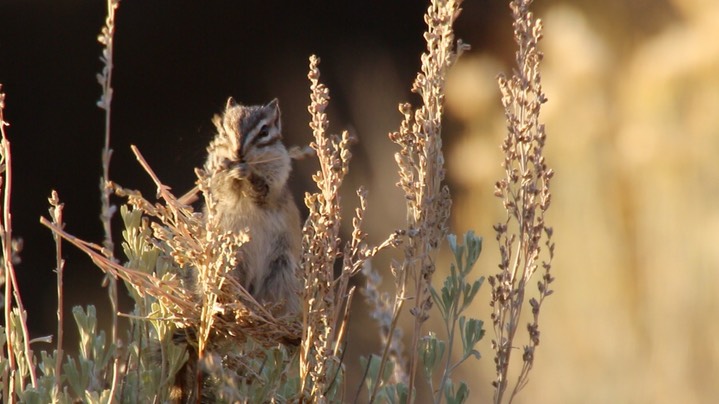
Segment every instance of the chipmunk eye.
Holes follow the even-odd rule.
[[[280,140],[281,136],[275,130],[273,132],[274,126],[265,124],[260,127],[260,128],[256,133],[254,137],[250,140],[249,145],[255,147],[262,148],[273,144]]]
[[[267,125],[263,125],[260,129],[257,135],[256,134],[256,139],[259,140],[268,136],[269,134],[269,129]]]

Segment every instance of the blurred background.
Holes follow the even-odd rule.
[[[549,100],[541,113],[548,132],[547,161],[556,172],[548,221],[555,229],[554,294],[544,304],[540,321],[542,335],[530,381],[517,403],[709,403],[719,398],[719,322],[719,258],[719,3],[714,0],[608,0],[604,2],[545,0],[534,5],[545,24],[543,82]],[[350,129],[359,139],[345,187],[346,216],[355,202],[354,189],[363,184],[369,188],[368,231],[375,242],[403,223],[404,204],[395,184],[394,146],[386,136],[399,126],[398,102],[420,100],[409,92],[422,53],[425,1],[333,2],[123,0],[117,15],[112,130],[111,180],[153,196],[154,189],[128,148],[137,145],[161,179],[180,195],[193,186],[193,168],[202,164],[212,132],[211,118],[230,95],[247,104],[264,103],[278,96],[288,145],[309,143],[307,61],[312,52],[321,57],[322,80],[331,88],[330,118],[333,132]],[[7,96],[5,114],[14,157],[13,234],[24,238],[23,262],[17,268],[32,337],[53,334],[57,323],[52,235],[37,220],[48,212],[46,199],[54,188],[65,203],[67,230],[84,239],[101,242],[99,191],[104,114],[94,104],[99,98],[100,45],[95,40],[105,17],[105,2],[85,0],[3,0],[0,4],[0,81]],[[472,229],[486,239],[474,275],[494,274],[499,260],[492,225],[505,217],[500,201],[493,196],[493,183],[502,176],[500,145],[505,126],[495,75],[512,70],[514,48],[510,15],[506,1],[467,0],[456,27],[457,36],[473,46],[452,71],[447,86],[444,138],[448,177],[454,200],[451,228],[456,234]],[[101,314],[110,312],[100,271],[69,245],[66,252],[66,313],[75,305],[95,304]],[[361,300],[357,298],[349,338],[348,391],[355,392],[361,371],[356,356],[379,351],[379,341]],[[469,382],[472,402],[491,402],[493,369],[490,330],[478,347],[484,358],[461,366],[455,379]],[[313,161],[296,161],[291,185],[298,198],[312,187]],[[489,289],[486,284],[477,297],[473,315],[489,323]],[[374,262],[392,289],[384,256]],[[445,254],[440,254],[440,268],[447,268]],[[115,241],[121,241],[117,219]]]

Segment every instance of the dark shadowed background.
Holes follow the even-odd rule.
[[[542,340],[529,385],[518,401],[549,403],[663,402],[706,403],[719,395],[715,377],[719,369],[719,324],[711,319],[719,315],[719,210],[717,151],[719,147],[719,6],[715,0],[546,1],[534,5],[545,23],[543,81],[549,100],[542,114],[548,130],[547,159],[556,172],[550,220],[557,245],[555,293],[543,307]],[[156,191],[128,148],[135,143],[161,179],[181,195],[194,184],[193,168],[202,164],[212,132],[211,116],[220,111],[228,95],[248,105],[279,98],[288,145],[309,143],[307,65],[310,54],[321,56],[322,78],[332,92],[329,113],[332,131],[351,130],[359,139],[345,187],[346,216],[354,203],[353,190],[362,185],[369,187],[368,233],[375,242],[403,222],[404,204],[395,186],[394,146],[386,137],[400,122],[398,102],[419,100],[409,92],[424,45],[423,1],[255,1],[123,0],[117,13],[113,79],[111,180],[150,196]],[[101,242],[99,187],[105,113],[94,105],[99,98],[100,45],[95,41],[105,18],[104,0],[0,0],[0,81],[7,96],[5,113],[13,154],[13,233],[26,241],[18,274],[32,338],[56,333],[56,305],[54,247],[51,235],[37,220],[47,213],[47,196],[56,188],[64,204],[68,232],[87,240]],[[452,229],[458,234],[470,229],[486,238],[476,275],[494,273],[498,260],[492,225],[504,218],[501,203],[492,196],[494,182],[501,177],[499,146],[505,127],[495,76],[510,69],[514,50],[509,9],[503,0],[468,0],[456,26],[457,36],[473,46],[452,71],[447,86],[447,118],[443,133],[449,182],[454,198]],[[100,271],[72,246],[65,246],[66,336],[76,338],[69,310],[76,305],[96,304],[99,313],[110,313]],[[351,392],[355,391],[359,371],[356,356],[379,350],[378,336],[361,300],[356,298],[347,362]],[[484,358],[461,368],[456,378],[468,380],[474,402],[489,402],[492,375],[491,326],[479,349]],[[291,184],[298,201],[311,187],[312,160],[296,162]],[[480,291],[473,314],[489,323],[488,288]],[[383,270],[388,288],[391,276],[381,259],[374,264]],[[116,215],[114,239],[119,244],[121,223]]]
[[[212,115],[220,112],[228,96],[249,104],[264,103],[278,96],[283,115],[283,129],[288,144],[308,144],[311,134],[308,125],[308,57],[313,53],[321,57],[322,80],[331,88],[330,116],[334,132],[349,128],[361,139],[381,139],[390,151],[385,135],[399,124],[398,102],[412,98],[409,89],[420,63],[418,58],[424,47],[424,1],[379,2],[181,1],[124,1],[117,12],[113,78],[111,179],[124,186],[138,189],[151,198],[155,189],[128,149],[136,144],[161,179],[180,195],[194,184],[193,168],[204,163],[206,145],[213,136]],[[99,218],[99,184],[105,113],[95,106],[101,92],[95,76],[102,67],[97,36],[105,18],[105,1],[6,1],[0,5],[0,81],[7,96],[6,119],[14,157],[14,234],[25,240],[18,276],[24,302],[30,314],[28,322],[32,338],[56,333],[56,289],[54,249],[50,232],[37,222],[41,215],[47,216],[47,197],[54,188],[65,205],[66,229],[80,238],[100,243],[103,236]],[[75,351],[77,334],[69,312],[74,305],[97,305],[102,327],[108,328],[110,306],[105,291],[100,285],[104,275],[79,251],[66,244],[65,307],[68,351]],[[470,4],[462,23],[463,38],[480,49],[487,44],[499,48],[492,34],[495,20],[503,19],[505,36],[498,43],[509,42],[509,18],[505,5],[480,2]],[[374,157],[366,145],[355,149],[355,163],[347,192],[350,199],[353,189],[379,175],[394,181],[394,171],[369,173],[365,166]],[[311,186],[310,173],[316,166],[311,160],[298,163],[291,182],[298,201]],[[119,213],[114,219],[116,254],[122,257]],[[371,90],[361,103],[354,94],[358,87]],[[122,311],[130,311],[130,299],[121,292]],[[400,198],[391,203],[402,209]],[[367,333],[368,338],[376,339],[376,333]]]
[[[124,1],[117,14],[113,79],[111,179],[127,187],[139,189],[152,196],[152,185],[133,157],[128,145],[136,144],[163,181],[181,193],[193,186],[193,169],[204,162],[206,146],[213,134],[212,115],[219,112],[229,95],[246,104],[264,103],[278,96],[283,114],[283,125],[288,144],[308,144],[310,137],[307,108],[309,92],[306,76],[309,54],[321,56],[322,79],[331,89],[330,115],[335,133],[349,127],[360,137],[385,137],[392,123],[382,132],[363,132],[350,104],[354,82],[362,69],[380,62],[385,66],[371,67],[378,75],[362,76],[376,86],[405,90],[399,94],[377,94],[374,102],[394,113],[397,103],[408,97],[424,43],[422,38],[425,3],[414,1],[386,2],[172,1]],[[53,333],[55,284],[53,246],[50,233],[38,223],[39,216],[46,215],[49,190],[56,189],[65,205],[67,229],[81,238],[100,241],[99,202],[100,155],[103,143],[104,114],[95,104],[101,92],[95,77],[101,68],[99,44],[95,41],[105,17],[105,1],[7,1],[0,7],[0,81],[7,96],[6,119],[13,125],[8,129],[15,165],[13,197],[14,233],[26,240],[18,277],[30,315],[29,323],[33,336]],[[66,278],[68,311],[73,305],[93,303],[105,309],[99,286],[102,275],[79,252],[68,246]],[[476,3],[463,15],[464,37],[478,47],[491,40],[490,28],[497,17],[507,25],[510,17],[490,14],[495,8]],[[299,198],[311,186],[308,175],[293,175],[293,187]],[[302,161],[300,169],[308,172],[313,163]],[[359,150],[357,160],[372,157]],[[395,127],[400,117],[398,112],[393,118]]]

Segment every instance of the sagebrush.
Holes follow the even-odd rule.
[[[364,217],[373,211],[367,204],[368,189],[358,188],[359,207],[353,212],[351,234],[345,241],[340,231],[342,199],[339,191],[350,166],[353,137],[346,131],[332,135],[326,112],[330,91],[320,80],[319,57],[309,57],[311,148],[321,167],[313,177],[317,189],[303,198],[309,214],[302,231],[302,255],[296,273],[303,285],[300,316],[277,314],[257,301],[227,274],[239,259],[235,251],[253,234],[222,233],[161,182],[137,147],[132,151],[157,188],[158,201],[152,202],[139,192],[110,182],[110,132],[114,31],[119,0],[108,0],[108,15],[100,37],[104,67],[98,78],[103,93],[98,105],[105,113],[105,145],[102,153],[101,216],[106,236],[101,245],[78,239],[64,229],[61,198],[54,190],[50,196],[50,219],[40,219],[56,238],[58,325],[55,350],[34,354],[27,330],[26,315],[15,278],[14,259],[22,246],[13,241],[9,197],[12,191],[11,153],[3,118],[4,94],[0,94],[0,113],[3,207],[1,235],[2,240],[5,326],[0,334],[0,365],[3,402],[176,402],[175,377],[192,353],[174,338],[180,330],[192,330],[200,357],[195,372],[217,402],[341,402],[362,400],[397,403],[425,401],[417,396],[418,382],[429,386],[432,402],[465,403],[470,393],[466,383],[453,381],[452,372],[467,359],[480,357],[478,345],[485,333],[482,321],[466,315],[485,278],[471,276],[482,247],[482,239],[469,232],[459,242],[449,229],[451,197],[443,176],[442,127],[445,84],[448,71],[469,46],[455,39],[453,25],[461,11],[461,1],[432,0],[425,15],[427,47],[412,90],[423,100],[419,105],[398,104],[403,123],[388,138],[399,147],[395,157],[403,199],[408,214],[405,226],[383,236],[380,244],[370,244],[362,226]],[[513,76],[500,78],[508,130],[504,145],[506,178],[498,180],[496,193],[503,201],[508,217],[495,227],[502,257],[499,273],[489,276],[497,378],[493,384],[495,402],[510,402],[527,381],[539,340],[538,316],[545,298],[551,294],[551,261],[554,251],[551,228],[543,221],[551,196],[549,185],[553,173],[541,155],[547,136],[539,119],[540,107],[546,100],[539,75],[541,24],[529,10],[530,0],[510,1],[518,49]],[[79,355],[71,357],[63,353],[63,241],[87,253],[106,276],[113,321],[109,335],[98,329],[94,306],[72,310],[80,335]],[[345,362],[348,314],[357,289],[349,281],[361,273],[367,282],[360,289],[378,326],[383,349],[356,364]],[[532,314],[517,381],[507,397],[508,374],[521,314],[527,300]],[[111,237],[111,220],[117,209],[110,201],[113,192],[125,201],[119,209],[123,224],[122,258],[115,255],[115,242]],[[445,280],[435,280],[437,252],[446,239],[454,261]],[[117,280],[124,282],[135,304],[131,313],[117,313]],[[197,188],[206,205],[213,205],[207,187],[210,174],[197,169]],[[526,287],[540,264],[539,298],[526,299]],[[390,268],[375,268],[370,259],[381,253],[395,256]],[[444,326],[443,332],[423,329],[435,308]],[[364,379],[352,382],[344,376],[348,366],[362,366]],[[197,271],[199,290],[190,290],[184,281],[189,270]],[[394,294],[381,293],[380,282],[393,279]],[[404,331],[399,325],[400,316],[412,316],[412,328]],[[129,332],[120,335],[118,322],[127,321]],[[308,155],[299,148],[292,153],[297,157]]]

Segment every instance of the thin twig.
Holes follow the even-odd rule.
[[[136,158],[142,167],[148,174],[157,187],[157,197],[161,197],[163,199],[169,204],[174,207],[178,207],[179,203],[177,199],[173,194],[169,192],[170,188],[162,183],[159,178],[152,169],[143,156],[139,150],[135,145],[131,145],[130,147]]]
[[[392,320],[389,331],[387,341],[383,349],[383,353],[380,362],[379,371],[381,375],[383,373],[385,364],[388,359],[391,345],[391,340],[398,323],[400,314],[402,310],[406,297],[403,290],[401,291],[396,298],[393,313]],[[378,375],[378,379],[375,383],[368,402],[373,403],[376,397],[381,379],[380,379]]]
[[[3,215],[2,231],[3,255],[3,267],[5,274],[4,314],[6,329],[6,335],[11,335],[12,327],[11,317],[12,303],[12,290],[13,284],[10,280],[10,270],[12,264],[8,249],[9,243],[6,241],[8,236],[6,227],[7,223],[7,217]],[[2,169],[5,175],[2,179],[2,184],[5,195],[9,195],[9,186],[10,176],[8,171],[10,164],[9,150],[5,148],[6,144],[4,140],[6,137],[4,127],[9,124],[4,121],[4,114],[3,116],[5,94],[1,92],[2,86],[0,83],[0,130],[3,140],[0,144],[0,151],[2,159]],[[13,346],[14,341],[7,337],[6,341],[8,361],[8,365],[3,372],[3,379],[5,383],[3,390],[4,401],[9,402],[14,399],[13,393],[14,385],[10,379],[10,375],[14,375],[16,370],[16,363]]]
[[[2,233],[3,261],[6,275],[5,304],[5,318],[7,330],[5,334],[10,335],[12,324],[10,320],[12,304],[11,296],[14,296],[18,309],[24,345],[24,354],[30,374],[32,386],[37,388],[37,377],[31,349],[29,343],[29,334],[26,322],[26,313],[21,298],[12,259],[12,224],[11,217],[12,171],[12,160],[10,144],[6,136],[5,127],[9,125],[4,119],[4,94],[0,93],[0,128],[1,140],[0,147],[5,166],[3,202],[2,227]],[[11,338],[7,338],[8,354],[10,362],[10,375],[14,374],[16,365],[13,356]],[[10,400],[14,400],[11,393]]]
[[[55,369],[55,387],[58,393],[61,391],[61,375],[63,355],[64,325],[64,315],[63,310],[64,306],[63,283],[63,274],[65,262],[62,256],[62,240],[57,234],[53,233],[54,243],[55,241],[57,288],[57,295],[58,299],[57,306],[57,320],[58,318],[57,331],[56,360]],[[64,204],[61,204],[57,193],[54,189],[49,200],[51,207],[49,211],[54,224],[60,228],[64,228],[63,215],[63,210]]]

